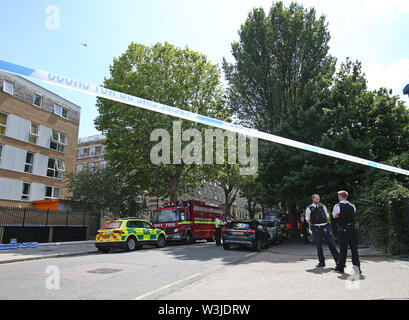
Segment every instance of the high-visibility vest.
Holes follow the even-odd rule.
[[[222,224],[220,219],[216,218],[215,221],[215,228],[220,228],[218,227]],[[219,223],[220,221],[220,225]]]

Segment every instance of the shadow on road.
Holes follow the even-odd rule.
[[[250,248],[231,247],[229,250],[224,250],[222,246],[217,246],[213,243],[199,242],[190,245],[170,244],[160,250],[178,259],[187,260],[208,261],[214,259],[222,260],[223,264],[230,265],[249,263],[294,263],[306,261],[311,261],[311,268],[318,262],[316,248],[311,244],[305,244],[301,241],[291,241],[265,249],[259,252],[256,252]],[[376,262],[387,261],[391,261],[391,258],[379,255],[375,255],[370,251],[364,251],[370,249],[362,249],[363,254],[360,261],[364,264],[367,261]],[[313,268],[305,271],[312,273],[321,274],[333,271],[329,268]],[[324,253],[327,260],[332,267],[336,266],[329,251],[325,247]]]

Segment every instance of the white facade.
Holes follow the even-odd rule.
[[[5,199],[17,201],[22,201],[23,185],[24,181],[16,180],[14,179],[0,178],[0,199]],[[30,201],[41,200],[45,199],[45,190],[46,186],[43,184],[34,183],[30,183],[30,192],[29,199],[25,199]]]
[[[33,153],[33,160],[30,164],[30,172],[25,170],[28,151],[24,149],[5,144],[1,144],[0,169],[46,177],[51,178],[47,174],[49,159],[48,155],[40,153]],[[4,178],[0,178],[0,199],[19,201],[27,201],[44,200],[46,196],[46,185],[13,179]],[[31,122],[27,120],[12,114],[8,114],[6,130],[4,135],[14,139],[30,143]],[[38,124],[37,140],[35,145],[50,149],[50,144],[53,131],[49,128]],[[30,185],[28,198],[22,198],[23,188],[23,183],[29,183]]]
[[[31,122],[27,120],[9,113],[8,117],[6,131],[5,136],[26,142],[29,142],[30,132],[31,126]],[[40,125],[39,126],[39,134],[36,145],[46,148],[49,148],[51,139],[52,131],[50,128]]]

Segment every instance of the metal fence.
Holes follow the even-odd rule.
[[[72,226],[84,226],[89,224],[91,217],[96,215],[94,213],[67,211],[38,210],[31,208],[7,207],[0,207],[0,226]]]
[[[37,210],[33,208],[5,207],[0,206],[0,243],[8,240],[14,236],[28,241],[48,242],[43,239],[48,239],[48,241],[58,241],[85,240],[85,238],[91,238],[95,235],[99,225],[99,215],[87,212],[65,211]]]

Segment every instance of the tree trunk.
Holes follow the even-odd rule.
[[[174,174],[174,175],[169,177],[168,181],[168,185],[169,197],[170,201],[177,201],[177,188],[180,181],[180,174]]]

